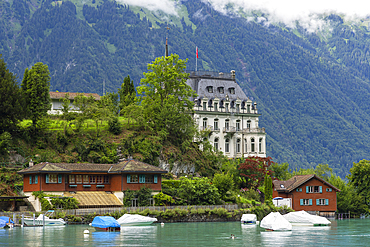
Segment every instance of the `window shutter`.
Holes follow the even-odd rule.
[[[310,187],[306,186],[306,193],[309,193],[309,188]]]
[[[62,175],[60,174],[58,174],[58,183],[62,183]]]
[[[300,199],[300,205],[303,205],[303,199]]]
[[[49,174],[46,174],[46,183],[49,183]]]
[[[329,205],[329,200],[327,199],[325,199],[325,205]]]
[[[331,190],[333,189],[329,188],[329,192],[333,191]]]
[[[127,183],[131,183],[130,180],[130,174],[128,174],[127,177]]]
[[[29,179],[29,184],[32,184],[32,176],[30,174]]]
[[[309,199],[309,205],[312,205],[312,199]]]
[[[139,183],[144,183],[145,182],[145,175],[139,175]],[[144,179],[143,179],[144,178]],[[143,181],[144,180],[144,181]]]
[[[154,183],[158,183],[157,176],[158,175],[154,175]]]
[[[39,183],[38,182],[38,175],[35,175],[35,184]]]
[[[319,199],[316,199],[316,205],[319,205],[320,201],[319,203]]]
[[[322,193],[322,186],[319,186],[319,193]]]

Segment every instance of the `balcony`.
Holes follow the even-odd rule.
[[[203,131],[214,131],[214,130],[213,126],[208,125],[206,126],[200,126],[200,130]]]
[[[232,126],[228,126],[230,127],[225,127],[223,128],[223,132],[230,133],[235,133],[236,132],[236,128]]]
[[[264,135],[265,131],[265,128],[245,128],[241,131],[244,133],[263,133]]]

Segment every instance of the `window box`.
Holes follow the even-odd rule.
[[[69,185],[70,188],[77,188],[77,185]]]
[[[91,185],[83,185],[84,188],[91,188]]]
[[[97,188],[104,188],[106,186],[102,185],[96,185]]]

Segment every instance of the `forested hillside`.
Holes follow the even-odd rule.
[[[340,16],[332,15],[324,18],[332,26],[330,30],[319,30],[315,33],[308,32],[298,25],[294,30],[280,24],[267,26],[263,22],[251,21],[241,17],[221,14],[199,0],[183,1],[178,16],[172,16],[110,1],[74,1],[0,0],[0,52],[8,65],[9,70],[17,74],[20,82],[26,68],[40,61],[48,65],[51,73],[51,90],[102,94],[104,82],[106,92],[116,92],[128,74],[137,86],[149,63],[159,56],[163,56],[166,35],[168,36],[170,53],[177,53],[183,59],[188,58],[188,70],[195,70],[195,46],[199,48],[198,70],[207,70],[228,72],[234,68],[238,82],[248,95],[257,101],[261,116],[259,125],[267,130],[267,152],[277,163],[288,162],[292,168],[315,166],[320,163],[328,163],[338,175],[345,176],[352,164],[370,156],[370,126],[370,108],[367,100],[370,95],[369,75],[370,71],[369,51],[370,38],[366,20],[359,24],[347,23]]]

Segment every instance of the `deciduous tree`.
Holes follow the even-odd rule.
[[[242,179],[242,184],[240,184],[244,187],[251,188],[256,188],[262,185],[263,182],[266,174],[271,175],[272,173],[273,172],[267,169],[275,162],[273,162],[271,157],[264,158],[255,156],[256,157],[250,157],[246,158],[244,163],[239,164],[239,165],[238,169],[241,177],[246,179]]]

